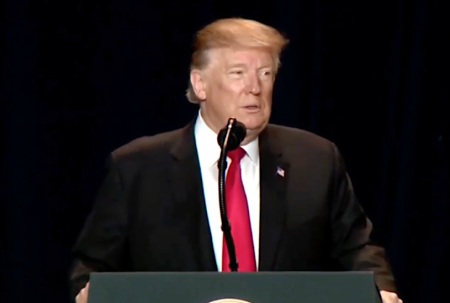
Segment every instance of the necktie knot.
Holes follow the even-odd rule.
[[[240,147],[239,147],[236,149],[228,152],[228,157],[234,162],[240,162],[240,160],[244,157],[246,153],[245,150]]]

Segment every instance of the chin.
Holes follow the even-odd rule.
[[[237,120],[244,124],[247,129],[250,130],[258,130],[263,128],[266,126],[267,122],[266,120],[250,118],[246,118],[248,119]]]

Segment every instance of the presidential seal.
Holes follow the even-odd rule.
[[[249,302],[241,299],[231,298],[223,298],[225,299],[220,299],[209,302],[210,303],[251,303]]]

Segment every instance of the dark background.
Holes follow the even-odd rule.
[[[375,239],[385,245],[394,270],[401,296],[409,303],[445,302],[444,275],[449,266],[449,205],[448,111],[449,83],[448,13],[444,9],[444,1],[419,0],[361,1],[278,0],[274,1],[146,1],[142,0],[88,1],[62,0],[44,1],[6,0],[1,2],[1,108],[1,258],[0,303],[30,302],[61,303],[68,302],[67,279],[71,259],[70,250],[91,207],[95,193],[104,175],[104,161],[109,152],[132,139],[184,126],[198,110],[185,99],[192,39],[195,31],[217,18],[235,16],[253,18],[278,28],[291,41],[282,58],[282,67],[276,84],[272,122],[307,129],[334,141],[344,156],[358,196],[375,225]]]

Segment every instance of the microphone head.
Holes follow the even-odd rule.
[[[242,123],[238,121],[234,118],[230,118],[227,125],[219,133],[217,139],[219,145],[223,150],[223,147],[228,128],[231,127],[231,128],[227,144],[227,152],[238,148],[246,136],[246,127]]]

